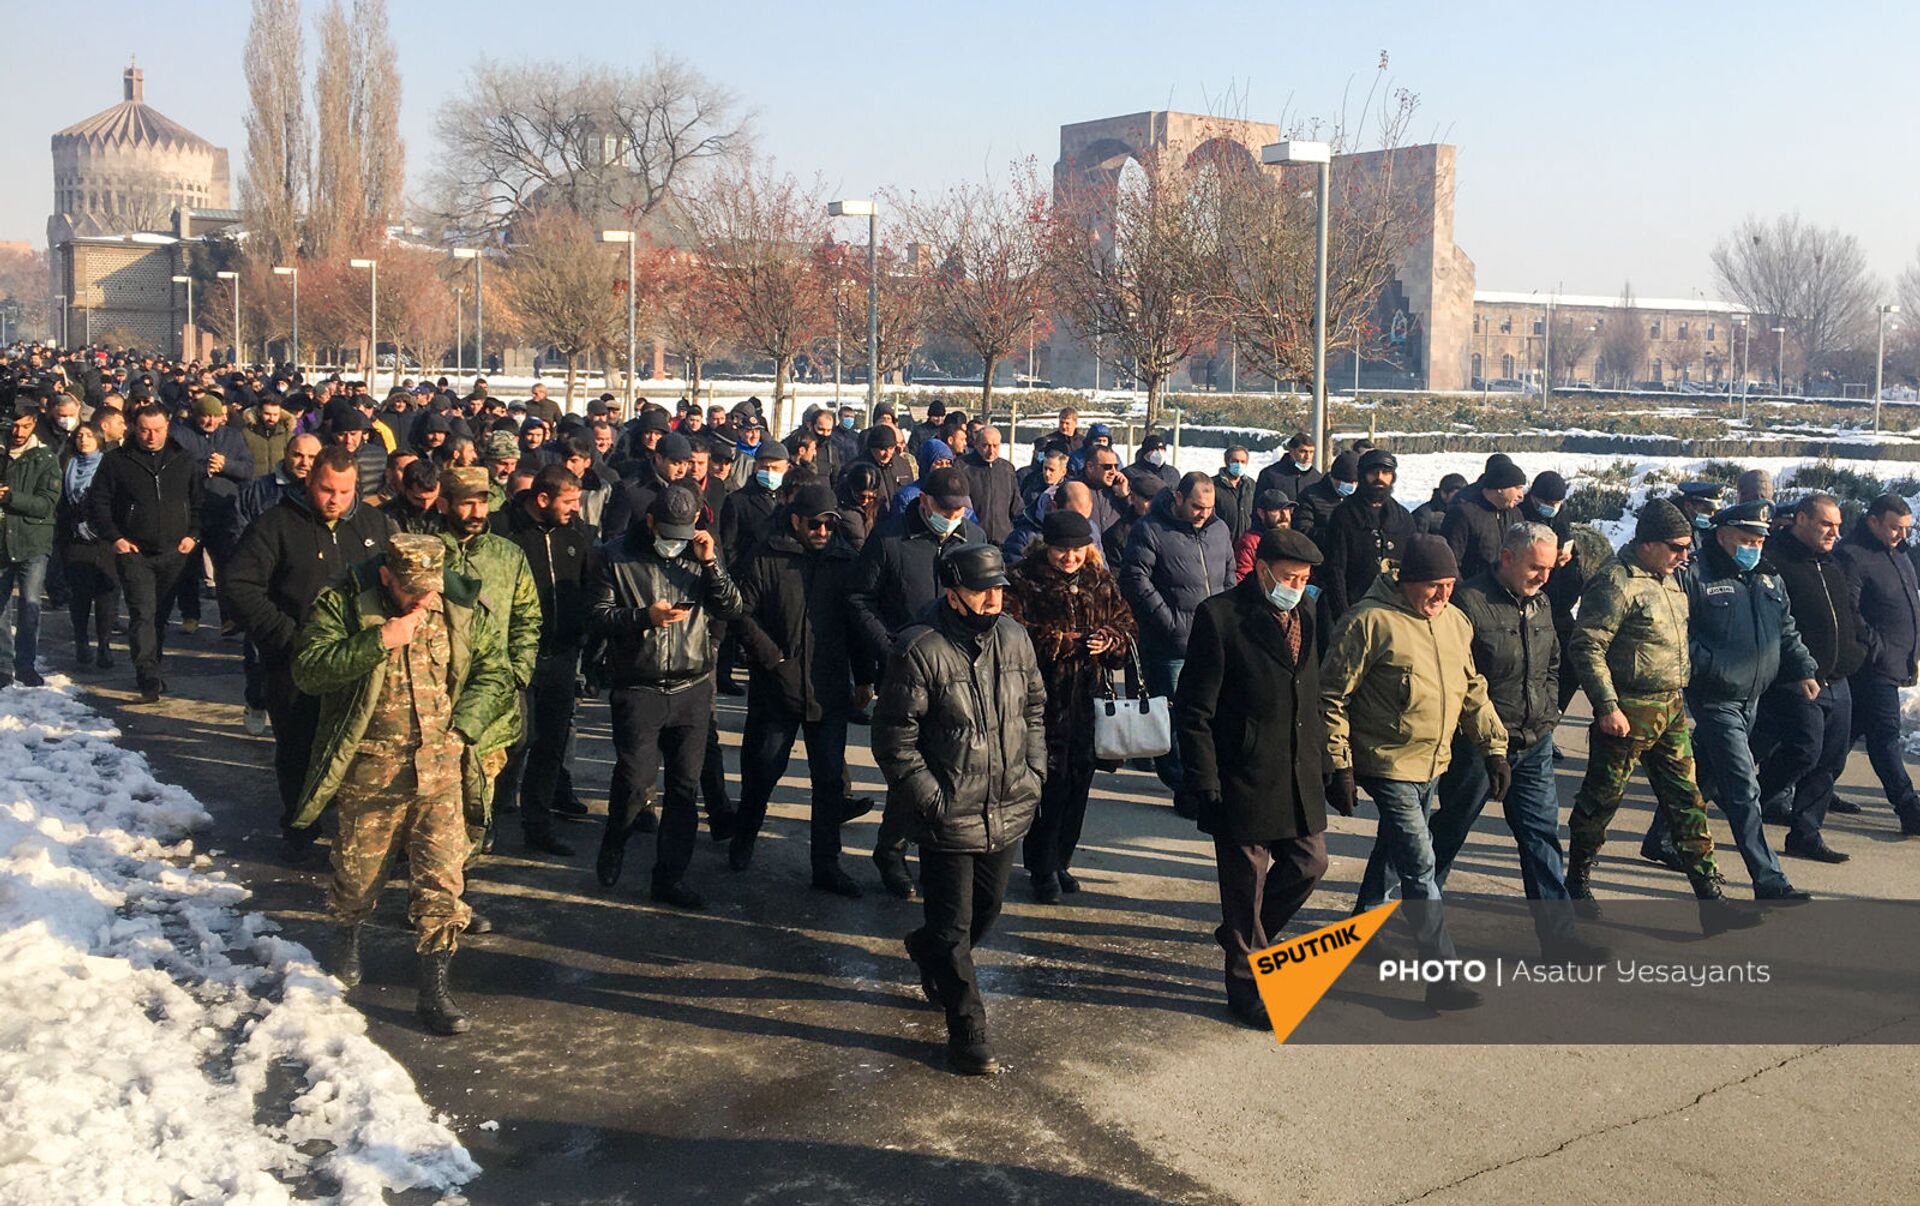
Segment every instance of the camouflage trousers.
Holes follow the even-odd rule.
[[[1666,697],[1618,700],[1630,727],[1627,737],[1610,737],[1591,727],[1588,764],[1569,819],[1570,849],[1573,854],[1592,854],[1605,844],[1607,831],[1621,802],[1636,762],[1644,766],[1657,802],[1671,830],[1674,846],[1696,875],[1714,875],[1716,869],[1704,801],[1697,786],[1693,748],[1681,694]]]
[[[404,844],[408,860],[409,917],[417,935],[417,949],[421,954],[454,950],[472,915],[463,900],[464,866],[469,849],[459,785],[425,797],[420,794],[412,765],[404,765],[385,783],[357,783],[352,768],[334,803],[339,827],[333,851],[329,913],[343,924],[362,924],[373,912],[393,858]]]
[[[469,846],[467,861],[468,865],[475,863],[486,853],[491,844],[494,821],[492,808],[497,780],[509,757],[509,750],[501,749],[479,756],[480,773],[478,795],[464,800],[464,826]]]

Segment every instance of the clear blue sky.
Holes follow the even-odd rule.
[[[1614,293],[1629,276],[1640,296],[1681,296],[1712,287],[1708,249],[1743,213],[1797,210],[1860,235],[1875,270],[1890,281],[1920,246],[1920,162],[1912,153],[1903,58],[1920,39],[1920,10],[1910,4],[1851,1],[1824,9],[1804,4],[1542,3],[1133,3],[800,4],[766,3],[634,5],[606,0],[389,0],[404,80],[403,124],[414,182],[424,177],[435,111],[476,56],[644,60],[656,47],[680,56],[732,87],[757,112],[758,146],[787,168],[856,194],[885,186],[933,188],[1028,154],[1051,166],[1061,123],[1165,107],[1206,113],[1237,83],[1253,119],[1336,110],[1348,79],[1364,89],[1384,48],[1395,80],[1422,95],[1421,142],[1436,135],[1460,147],[1456,239],[1476,263],[1481,288]],[[0,238],[41,242],[51,200],[49,134],[117,101],[129,53],[145,68],[148,103],[231,152],[236,181],[243,162],[245,96],[239,62],[249,7],[243,0],[206,0],[179,6],[108,0],[77,7],[19,0],[10,25],[41,40],[38,52],[17,44],[1,89]]]

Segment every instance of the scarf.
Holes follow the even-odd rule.
[[[75,454],[69,461],[63,473],[65,494],[70,501],[77,502],[85,497],[104,454],[97,452],[86,455]]]

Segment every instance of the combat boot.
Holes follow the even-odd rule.
[[[995,1076],[1002,1070],[989,1043],[984,1029],[963,1029],[950,1029],[948,1045],[948,1063],[955,1071],[968,1076]]]
[[[433,1033],[444,1037],[466,1033],[471,1028],[468,1019],[449,995],[448,976],[452,951],[437,951],[422,956],[416,1013]]]
[[[1599,918],[1601,910],[1591,891],[1590,880],[1592,869],[1597,861],[1596,852],[1576,849],[1570,851],[1565,877],[1566,888],[1578,914],[1589,919]]]
[[[332,973],[348,990],[358,986],[362,980],[362,966],[361,951],[364,926],[360,923],[341,927],[335,932],[329,965]]]
[[[1724,878],[1715,872],[1710,874],[1689,873],[1689,878],[1694,890],[1698,904],[1701,928],[1704,935],[1714,936],[1731,929],[1753,928],[1762,922],[1762,914],[1744,908],[1724,898]]]

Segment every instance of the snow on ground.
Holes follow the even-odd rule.
[[[59,676],[48,689],[0,689],[0,1203],[277,1203],[335,1195],[344,1203],[383,1202],[385,1189],[452,1189],[479,1175],[478,1167],[442,1120],[432,1114],[403,1068],[367,1037],[364,1020],[302,946],[273,936],[274,923],[241,908],[249,893],[214,870],[186,836],[211,818],[189,792],[157,781],[142,755],[119,747],[114,727],[73,697]]]

